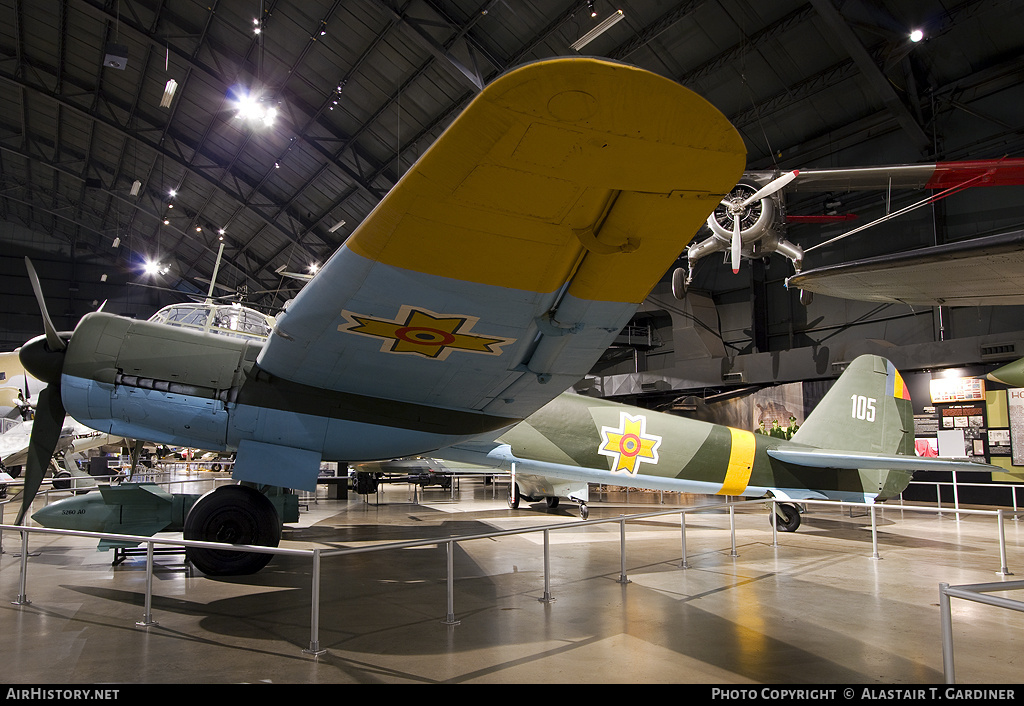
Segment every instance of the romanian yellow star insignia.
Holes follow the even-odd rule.
[[[347,323],[340,325],[337,330],[356,334],[383,339],[382,352],[388,352],[420,355],[431,359],[444,360],[452,352],[456,350],[489,355],[501,355],[503,347],[516,339],[481,335],[469,332],[479,319],[466,316],[442,315],[405,305],[401,307],[397,319],[385,320],[343,311]]]
[[[653,435],[647,436],[645,430],[646,420],[644,416],[633,417],[625,412],[620,412],[620,423],[618,428],[602,427],[602,443],[598,450],[600,454],[613,458],[611,472],[627,472],[635,475],[641,462],[658,464],[657,450],[662,440],[660,436]]]

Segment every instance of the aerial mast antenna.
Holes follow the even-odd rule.
[[[224,242],[220,241],[219,247],[214,269],[212,274],[206,302],[212,302],[214,289],[216,285],[216,281],[221,261],[224,248]]]

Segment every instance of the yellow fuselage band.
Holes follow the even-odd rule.
[[[730,428],[731,440],[730,455],[725,479],[718,494],[725,495],[739,495],[748,485],[753,465],[755,446],[755,439],[754,434],[748,431]]]

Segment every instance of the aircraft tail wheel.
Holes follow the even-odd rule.
[[[586,520],[589,515],[589,507],[584,503],[580,503],[580,516],[582,520]]]
[[[71,482],[72,474],[66,470],[62,470],[53,474],[52,487],[58,490],[68,490],[71,486]]]
[[[281,522],[271,501],[260,492],[247,486],[232,485],[221,487],[202,496],[193,506],[185,519],[183,539],[277,547],[281,537]],[[273,558],[270,554],[188,547],[185,555],[193,565],[205,574],[217,576],[253,574],[263,568]]]
[[[519,507],[520,499],[518,484],[513,482],[510,487],[508,498],[508,504],[511,509],[516,509]]]
[[[546,504],[549,509],[553,509],[558,507],[559,502],[559,498],[557,497],[550,496],[545,499]]]
[[[783,503],[778,503],[775,510],[772,514],[773,521],[779,530],[789,532],[795,532],[800,525],[801,521],[800,514],[798,508],[794,505]]]

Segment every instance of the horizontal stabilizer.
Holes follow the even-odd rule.
[[[557,497],[564,497],[574,501],[585,502],[589,501],[589,483],[585,481],[576,481],[561,479],[545,475],[539,475],[517,472],[514,479],[519,486],[521,495],[528,498]]]
[[[1003,469],[984,463],[978,463],[965,459],[941,458],[845,451],[821,450],[800,450],[776,448],[767,450],[769,456],[785,463],[814,468],[847,469],[875,469],[917,471],[998,471]]]

